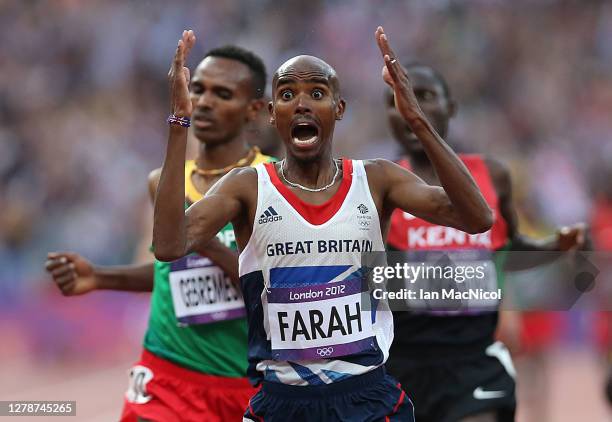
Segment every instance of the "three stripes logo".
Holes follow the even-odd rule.
[[[258,221],[259,224],[262,224],[270,222],[278,221],[282,220],[282,216],[278,215],[278,214],[274,209],[272,206],[269,206],[260,217]]]

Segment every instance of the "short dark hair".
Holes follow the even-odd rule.
[[[447,99],[451,99],[451,92],[448,84],[444,76],[433,67],[427,64],[417,61],[413,61],[408,63],[404,64],[404,68],[407,70],[420,68],[429,70],[433,76],[442,87],[444,93]]]
[[[220,57],[238,61],[246,65],[251,72],[252,80],[252,85],[254,92],[254,97],[259,99],[263,97],[265,90],[267,76],[266,73],[266,69],[262,59],[252,52],[241,47],[233,45],[227,45],[208,51],[203,58],[210,57]]]

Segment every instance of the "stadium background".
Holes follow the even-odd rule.
[[[605,223],[612,220],[612,5],[607,1],[503,0],[357,1],[244,1],[130,2],[101,0],[0,1],[0,282],[0,399],[77,400],[78,420],[113,421],[119,413],[129,365],[137,358],[148,314],[148,294],[98,292],[79,298],[63,298],[42,269],[48,250],[75,250],[99,265],[133,262],[150,208],[146,194],[146,175],[162,162],[166,133],[164,120],[168,113],[166,73],[179,35],[184,28],[194,28],[198,39],[189,64],[193,67],[206,49],[233,42],[261,54],[270,73],[288,57],[304,53],[320,56],[337,68],[348,107],[344,120],[336,127],[336,153],[357,158],[376,157],[394,158],[396,149],[388,131],[382,95],[381,60],[372,33],[382,23],[402,62],[418,60],[432,65],[446,75],[460,110],[452,122],[449,141],[460,150],[493,153],[511,166],[523,232],[538,236],[550,234],[555,226],[582,221],[594,223],[597,247],[612,249],[612,230]],[[531,374],[534,361],[547,368],[534,385],[519,384],[519,420],[602,421],[612,418],[601,395],[605,369],[593,314],[570,312],[555,315],[556,333],[529,363],[525,349],[517,347],[519,369]],[[546,420],[532,415],[544,411]]]

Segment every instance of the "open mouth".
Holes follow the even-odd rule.
[[[293,142],[296,146],[305,147],[310,146],[316,143],[319,137],[319,131],[318,127],[311,123],[303,122],[304,123],[299,123],[292,127],[291,132],[291,138]]]

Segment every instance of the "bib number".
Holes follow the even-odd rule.
[[[200,324],[206,324],[221,321],[241,318],[246,315],[243,298],[240,292],[220,268],[215,265],[207,258],[194,255],[190,255],[172,263],[169,279],[175,313],[178,322],[185,325]]]
[[[306,360],[330,358],[355,354],[366,350],[375,348],[374,335],[372,328],[372,312],[363,309],[373,309],[363,300],[369,300],[369,294],[363,294],[363,279],[353,279],[338,282],[286,288],[271,288],[267,294],[269,324],[272,350],[272,355],[275,360]]]

